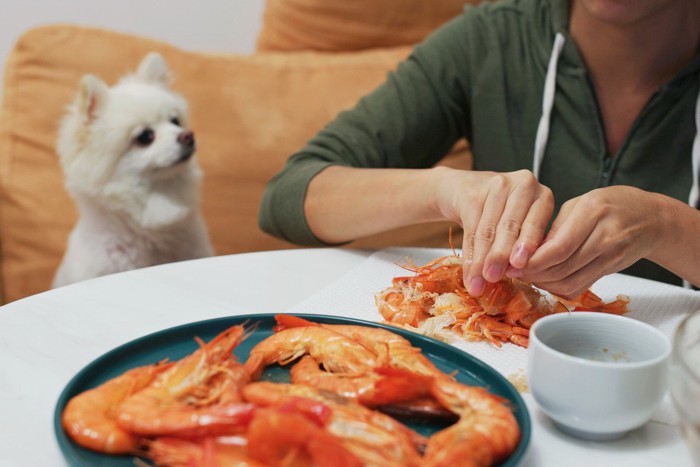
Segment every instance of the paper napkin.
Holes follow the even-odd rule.
[[[289,309],[287,313],[316,313],[361,319],[377,322],[384,321],[375,304],[374,295],[381,290],[390,286],[393,277],[413,274],[400,267],[410,262],[416,265],[423,265],[439,257],[453,254],[451,249],[387,248],[376,252],[361,264],[330,285]],[[654,325],[671,339],[676,328],[685,315],[700,308],[700,293],[675,286],[621,274],[614,274],[600,279],[591,289],[605,301],[613,301],[619,293],[630,297],[630,311],[625,315]],[[457,337],[449,343],[486,363],[510,380],[520,391],[527,391],[526,380],[527,349],[508,343],[499,348],[488,342],[466,341]],[[668,424],[678,424],[677,415],[668,394],[651,419]]]

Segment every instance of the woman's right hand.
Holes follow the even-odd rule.
[[[438,192],[438,206],[445,218],[460,223],[464,231],[463,248],[464,270],[464,283],[470,295],[482,296],[486,282],[496,282],[503,278],[507,270],[524,269],[530,257],[543,240],[554,208],[554,199],[551,190],[537,181],[532,172],[525,170],[507,173],[449,170],[443,175]]]

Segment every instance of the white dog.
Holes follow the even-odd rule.
[[[64,172],[66,187],[78,206],[79,218],[69,237],[67,249],[53,282],[54,287],[107,274],[164,263],[210,256],[212,252],[206,227],[199,208],[199,188],[200,172],[194,158],[195,144],[193,133],[187,129],[187,103],[169,89],[169,71],[160,54],[152,53],[144,58],[135,74],[127,76],[111,89],[96,76],[87,75],[82,78],[77,95],[61,125],[58,141],[58,151]]]

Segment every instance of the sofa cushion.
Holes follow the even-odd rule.
[[[266,0],[262,27],[256,46],[258,51],[291,51],[296,50],[343,51],[416,44],[438,26],[460,13],[465,3],[477,3],[477,0],[274,0]]]
[[[198,143],[197,157],[204,173],[201,202],[216,254],[224,254],[293,247],[260,231],[257,224],[257,211],[266,182],[282,167],[287,158],[340,110],[348,107],[383,80],[388,70],[409,53],[408,47],[343,54],[295,53],[286,54],[220,55],[186,52],[159,42],[103,30],[60,25],[36,28],[21,37],[11,54],[6,67],[0,123],[0,269],[6,302],[48,289],[64,250],[68,234],[76,219],[76,210],[63,186],[62,173],[55,150],[57,127],[67,104],[73,99],[81,75],[92,72],[111,84],[135,68],[146,53],[154,49],[162,53],[174,75],[173,88],[188,99],[192,126]],[[445,226],[439,224],[428,228],[413,228],[366,239],[350,246],[425,245],[446,244]],[[460,166],[468,163],[463,151],[451,159]]]

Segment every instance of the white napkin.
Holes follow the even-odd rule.
[[[364,262],[330,285],[288,310],[287,313],[315,313],[362,319],[381,323],[383,319],[375,306],[374,295],[381,290],[390,286],[393,277],[412,274],[400,267],[409,261],[417,265],[423,265],[436,258],[452,254],[452,250],[417,248],[389,248],[375,252]],[[671,339],[676,328],[685,315],[700,308],[700,293],[671,285],[620,274],[615,274],[602,278],[591,289],[605,301],[613,301],[619,293],[630,297],[630,311],[627,316],[652,324]],[[512,382],[520,390],[526,390],[526,373],[527,349],[513,344],[505,344],[500,349],[490,343],[466,341],[456,338],[451,344],[488,364]],[[678,424],[678,418],[668,393],[651,419],[668,424]]]

